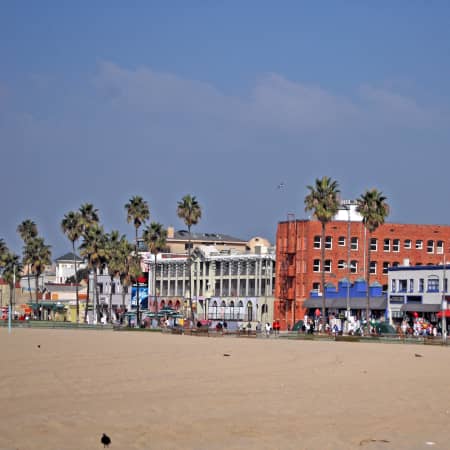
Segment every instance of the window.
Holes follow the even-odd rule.
[[[383,262],[383,274],[387,274],[388,273],[388,269],[390,265],[390,263],[388,262]]]
[[[353,273],[357,273],[358,266],[358,262],[356,260],[352,260],[350,263],[350,272]]]
[[[315,236],[314,238],[314,242],[313,247],[316,249],[320,249],[321,247],[321,236]]]
[[[332,249],[332,237],[330,236],[326,236],[325,241],[325,249]]]
[[[406,292],[407,290],[407,280],[405,279],[400,279],[399,282],[399,292]]]
[[[436,245],[436,253],[439,254],[443,254],[444,252],[444,245],[443,241],[439,240]]]
[[[400,250],[400,240],[398,239],[394,239],[393,242],[393,252],[399,252]]]
[[[320,272],[321,268],[320,270],[320,261],[319,259],[315,259],[313,262],[313,271],[316,272]]]
[[[404,248],[407,249],[411,249],[412,247],[412,241],[409,239],[405,239],[404,244]]]
[[[410,292],[414,292],[414,279],[410,279],[409,282],[409,290]]]
[[[392,292],[396,292],[396,281],[397,280],[393,279],[391,281],[391,288]]]
[[[314,282],[313,285],[313,291],[320,292],[320,283],[318,282]]]
[[[346,238],[343,236],[339,236],[338,241],[338,245],[341,246],[345,246],[346,244]]]
[[[394,267],[398,267],[399,266],[399,262],[398,261],[394,261],[392,265]]]
[[[338,269],[344,269],[346,268],[346,264],[344,260],[339,260],[338,263]]]
[[[383,250],[386,252],[390,252],[390,239],[384,239],[384,245]]]
[[[371,238],[370,243],[370,250],[373,251],[377,251],[377,238]]]
[[[370,264],[370,274],[376,274],[377,272],[377,263],[375,261],[371,261]]]
[[[419,292],[424,292],[424,279],[422,278],[420,279],[419,280]]]
[[[324,271],[327,272],[331,272],[331,260],[325,260],[324,263]]]
[[[427,292],[439,292],[439,278],[436,276],[430,276],[427,281]]]
[[[358,238],[356,237],[352,237],[351,240],[351,250],[355,250],[354,251],[358,250]]]
[[[416,249],[417,249],[421,250],[423,247],[423,241],[421,240],[416,240]]]
[[[428,240],[427,243],[427,253],[434,253],[434,241],[432,240]]]
[[[446,277],[444,280],[444,292],[447,292],[448,290],[448,280]]]

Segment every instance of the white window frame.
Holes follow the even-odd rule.
[[[436,243],[436,253],[439,254],[443,254],[444,252],[444,241],[440,240],[439,239]]]
[[[314,236],[313,244],[313,248],[316,249],[321,249],[321,236]]]
[[[415,248],[418,250],[422,250],[423,248],[423,240],[419,239],[417,241],[416,239]]]
[[[351,237],[351,250],[353,251],[357,251],[358,249],[358,237]]]
[[[345,269],[347,265],[346,261],[342,260],[339,260],[337,266],[337,268],[343,270],[341,269]]]
[[[331,250],[332,248],[332,236],[326,236],[325,239],[325,249],[327,250]]]
[[[371,238],[370,243],[370,251],[375,252],[377,251],[378,247],[378,239],[376,238]]]
[[[328,259],[324,261],[324,271],[327,273],[331,273],[332,271],[332,260],[330,259]]]
[[[401,244],[400,239],[393,239],[392,247],[392,251],[395,252],[400,252],[400,248]]]
[[[320,272],[321,270],[320,266],[321,262],[320,259],[317,259],[313,260],[313,272]]]
[[[405,239],[404,242],[404,249],[411,249],[412,247],[412,243],[411,239]]]
[[[375,261],[371,261],[370,264],[370,274],[372,274],[376,275],[377,273],[377,262]]]
[[[338,246],[345,247],[346,243],[346,237],[344,236],[339,236],[338,239]]]
[[[357,273],[358,271],[358,261],[356,260],[352,260],[350,263],[350,273]]]
[[[391,240],[389,238],[385,238],[383,242],[383,251],[386,252],[390,252],[391,250]]]
[[[434,252],[435,243],[434,240],[427,240],[427,253],[431,254],[435,253]],[[431,246],[430,244],[431,242]]]

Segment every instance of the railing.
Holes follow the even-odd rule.
[[[58,321],[19,321],[13,320],[11,323],[11,327],[16,328],[28,328],[65,329],[82,329],[105,330],[112,330],[113,326],[110,324],[103,325],[97,324],[99,325],[81,323],[77,324],[77,323]],[[8,327],[8,320],[0,320],[0,327]]]

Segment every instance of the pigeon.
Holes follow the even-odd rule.
[[[37,348],[40,348],[41,347],[39,343],[37,346]]]
[[[228,353],[224,353],[223,356],[227,356],[225,357],[232,356]]]
[[[413,355],[416,357],[422,357],[423,355],[416,353]]]
[[[101,438],[101,443],[103,444],[104,448],[108,447],[110,445],[111,441],[110,437],[103,433],[102,437]]]

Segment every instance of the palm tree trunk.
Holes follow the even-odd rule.
[[[136,281],[136,298],[137,302],[136,319],[136,324],[139,329],[140,325],[140,312],[139,285],[139,274]],[[135,237],[135,251],[136,257],[138,260],[138,241],[137,243],[138,235],[138,226],[134,229],[136,230]],[[139,262],[139,268],[140,266],[140,260]]]
[[[84,320],[85,324],[87,322],[88,312],[89,303],[90,295],[90,274],[88,271],[87,289],[86,301],[85,308]],[[88,257],[88,262],[89,260],[89,255]]]
[[[78,288],[77,271],[77,267],[75,251],[75,241],[72,241],[73,253],[73,257],[75,273],[75,278],[76,298],[76,323],[79,323],[79,295]]]
[[[188,232],[189,236],[188,245],[188,259],[189,281],[189,303],[192,323],[194,326],[195,322],[192,299],[192,272],[191,268],[192,264],[191,257],[191,228],[192,227],[188,226]]]
[[[157,265],[156,262],[157,258],[157,254],[155,252],[154,257],[154,263],[153,276],[153,280],[154,298],[154,302],[156,309],[156,316],[158,312],[158,306],[156,290],[156,269]]]
[[[38,311],[39,320],[43,319],[42,318],[41,312],[39,306],[38,289],[39,274],[37,273],[36,272],[35,279],[35,293],[36,303],[38,310]]]
[[[328,322],[326,315],[326,297],[325,274],[325,264],[324,266],[325,260],[325,224],[326,223],[322,222],[321,245],[321,274],[322,296],[322,316],[324,321],[323,326]]]
[[[29,264],[27,265],[28,269],[28,275],[27,280],[28,284],[28,288],[30,299],[30,304],[32,301],[31,284],[30,277],[31,269],[31,265]]]
[[[367,258],[366,279],[366,293],[367,297],[366,312],[367,330],[369,334],[370,330],[369,316],[370,304],[370,248],[371,234],[370,232],[366,243]]]
[[[95,311],[97,318],[97,322],[98,324],[99,316],[99,310],[100,312],[99,305],[99,300],[98,285],[97,268],[95,268],[94,271],[94,288],[95,306]]]

